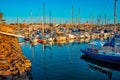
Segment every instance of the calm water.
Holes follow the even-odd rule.
[[[102,67],[104,66],[100,66],[96,64],[95,63],[95,67],[93,63],[83,59],[82,58],[83,53],[81,52],[80,51],[81,48],[85,48],[87,44],[88,43],[81,43],[75,42],[67,43],[69,42],[62,44],[52,44],[54,45],[47,44],[45,45],[41,44],[37,44],[33,46],[30,45],[28,41],[27,43],[21,45],[22,50],[25,56],[31,60],[32,66],[31,75],[32,73],[32,79],[35,80],[120,80],[120,71],[116,70],[112,70],[115,68],[110,69],[110,66],[108,66],[105,68]],[[100,64],[102,64],[101,62]]]

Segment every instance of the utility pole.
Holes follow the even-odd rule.
[[[114,24],[116,24],[116,12],[117,0],[115,0],[114,3]]]

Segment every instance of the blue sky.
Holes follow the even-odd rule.
[[[30,18],[30,14],[32,11],[33,21],[36,22],[40,22],[42,21],[43,13],[43,2],[45,2],[46,12],[45,17],[46,15],[46,22],[48,22],[49,18],[49,12],[51,9],[52,19],[52,20],[58,22],[56,23],[61,23],[62,20],[63,22],[63,23],[67,21],[71,23],[72,19],[71,20],[72,12],[72,4],[74,7],[74,23],[76,18],[78,15],[78,11],[80,7],[80,17],[81,23],[85,23],[87,21],[92,22],[93,20],[95,24],[96,22],[98,17],[101,17],[101,20],[103,23],[105,14],[106,14],[108,24],[109,23],[113,23],[113,19],[114,4],[114,0],[0,0],[0,11],[4,13],[4,19],[6,19],[7,23],[15,23],[17,19],[18,15],[19,17],[19,22],[23,22],[24,19],[27,23],[29,23],[31,22]],[[117,22],[120,22],[120,0],[118,0],[117,5]]]

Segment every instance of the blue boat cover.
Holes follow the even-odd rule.
[[[107,41],[103,46],[107,46],[114,47],[115,45],[115,38],[113,37],[112,39]]]

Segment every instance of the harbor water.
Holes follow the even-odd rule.
[[[87,44],[87,42],[80,42],[75,41],[71,42],[60,43],[48,44],[39,44],[39,43],[35,45],[30,45],[30,43],[28,42],[24,42],[26,43],[21,44],[21,48],[23,52],[24,55],[30,60],[32,64],[31,77],[32,80],[90,80],[120,80],[120,69],[117,69],[114,67],[111,68],[110,66],[104,67],[106,65],[102,66],[101,66],[102,63],[99,63],[100,65],[96,64],[95,65],[94,60],[90,62],[88,61],[90,60],[85,60],[82,58],[83,54],[80,50],[81,49],[86,48]]]

